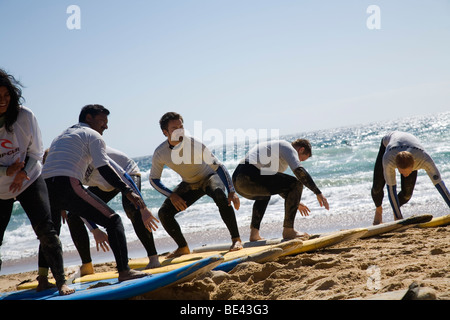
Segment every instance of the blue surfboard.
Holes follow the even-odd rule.
[[[131,298],[163,287],[189,280],[197,275],[210,271],[223,261],[223,256],[215,255],[210,257],[200,260],[165,273],[155,274],[151,274],[142,278],[121,282],[115,279],[96,281],[69,285],[77,291],[70,295],[60,296],[56,289],[51,289],[39,292],[34,289],[17,291],[4,293],[0,295],[0,300],[118,300]]]

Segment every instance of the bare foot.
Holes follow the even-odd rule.
[[[260,236],[259,231],[258,229],[251,227],[250,232],[249,242],[250,241],[257,241],[262,240],[264,239]]]
[[[304,240],[308,240],[310,236],[307,233],[301,232],[296,231],[294,228],[283,228],[283,239],[287,239],[289,240],[299,238]]]
[[[82,264],[82,266],[80,268],[80,276],[89,275],[89,274],[93,274],[95,273],[92,262],[88,262],[90,263]]]
[[[149,257],[149,262],[147,266],[143,269],[151,269],[161,267],[161,264],[160,264],[158,255],[154,255]]]
[[[174,258],[178,257],[182,255],[189,254],[190,252],[190,250],[188,246],[186,246],[177,249],[168,255],[167,258]]]
[[[43,291],[51,288],[55,288],[56,286],[48,281],[48,277],[46,276],[41,275],[37,277],[38,285],[36,289],[37,292]]]
[[[63,284],[59,289],[59,294],[63,296],[65,295],[69,295],[74,293],[75,291],[75,289],[70,288],[65,284]]]
[[[128,270],[119,272],[119,276],[118,278],[119,282],[121,282],[131,280],[148,276],[148,274],[141,271],[130,269]]]
[[[232,244],[230,248],[230,251],[237,251],[243,249],[242,243],[240,238],[233,238],[232,240]]]
[[[377,207],[375,212],[375,216],[373,221],[373,225],[377,225],[382,223],[382,206],[378,207]]]

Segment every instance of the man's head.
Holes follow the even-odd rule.
[[[109,110],[102,106],[97,104],[90,104],[92,105],[87,105],[83,107],[80,113],[79,117],[79,121],[87,124],[93,129],[101,134],[109,127],[107,126],[108,120],[108,115],[110,114]]]
[[[308,158],[312,156],[312,149],[311,145],[309,141],[305,139],[297,139],[291,143],[294,148],[297,152],[300,160],[303,161],[307,160]]]
[[[175,145],[182,141],[183,137],[183,119],[181,115],[175,112],[168,112],[162,116],[159,122],[162,131],[165,136],[168,137],[170,144]]]
[[[407,177],[410,175],[413,170],[414,163],[414,159],[411,153],[407,151],[402,151],[397,154],[395,158],[395,162],[399,172],[404,176]]]

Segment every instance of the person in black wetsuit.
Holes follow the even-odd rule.
[[[382,204],[384,193],[383,189],[386,184],[387,187],[388,197],[392,208],[395,220],[404,219],[400,207],[407,203],[411,199],[416,182],[418,170],[422,169],[426,171],[430,179],[446,203],[450,208],[450,194],[442,179],[441,175],[432,158],[424,148],[418,138],[407,132],[394,131],[383,137],[375,164],[374,171],[373,185],[371,191],[372,198],[376,208],[373,223],[375,225],[382,223],[382,215],[383,211]],[[397,194],[397,187],[396,170],[401,174],[401,190]]]
[[[252,148],[233,173],[233,183],[238,193],[248,199],[255,200],[252,212],[250,242],[262,239],[259,232],[261,222],[272,195],[278,194],[285,199],[285,215],[282,234],[284,239],[303,238],[309,238],[307,234],[297,232],[294,228],[294,222],[297,210],[303,215],[307,215],[310,211],[308,207],[300,203],[303,187],[307,187],[316,194],[320,206],[329,209],[328,202],[316,185],[306,170],[302,167],[301,162],[311,157],[311,146],[308,140],[299,139],[291,143],[283,140],[279,140],[261,143]],[[283,173],[289,166],[293,172],[295,176]]]
[[[242,246],[234,210],[230,203],[232,203],[237,211],[240,205],[239,199],[235,192],[229,173],[223,165],[200,141],[184,135],[183,118],[179,113],[169,112],[160,117],[160,126],[167,139],[157,147],[153,154],[152,163],[149,179],[152,186],[158,191],[167,197],[158,213],[161,223],[167,232],[179,246],[169,257],[173,257],[190,253],[189,247],[175,218],[176,213],[185,210],[204,195],[210,196],[214,201],[219,209],[220,215],[230,233],[232,242],[230,250],[241,250]],[[172,191],[161,182],[161,177],[164,166],[169,167],[180,175],[183,181]]]
[[[53,221],[59,234],[61,226],[61,210],[67,210],[97,224],[106,228],[110,245],[116,261],[119,281],[124,281],[146,276],[144,272],[130,269],[128,262],[128,252],[124,228],[120,216],[116,213],[100,199],[82,186],[82,181],[89,165],[92,164],[109,184],[120,191],[137,208],[144,208],[145,204],[140,196],[135,193],[120,177],[110,164],[106,151],[106,145],[102,137],[103,132],[107,129],[109,110],[100,105],[88,105],[82,108],[79,117],[79,123],[70,127],[53,140],[43,168],[42,174],[47,185]],[[49,269],[44,256],[39,255],[39,284],[44,289],[48,284],[45,272]],[[143,223],[147,225],[151,224],[151,217]]]
[[[40,242],[40,251],[46,258],[54,276],[60,295],[71,295],[74,291],[65,284],[62,247],[54,225],[52,221],[47,187],[41,174],[43,149],[40,129],[36,118],[31,110],[20,105],[22,94],[19,83],[15,78],[0,69],[0,201],[0,247],[3,241],[4,233],[10,220],[15,201],[19,201],[30,221],[34,231]]]

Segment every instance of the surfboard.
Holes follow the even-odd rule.
[[[312,239],[304,240],[302,246],[284,255],[292,255],[297,254],[303,252],[307,252],[316,250],[337,244],[344,241],[351,241],[360,238],[363,234],[367,232],[367,228],[356,228],[358,229],[345,230],[322,235],[318,235]],[[272,243],[273,246],[276,243],[281,244],[289,240],[279,238],[277,239],[272,239],[249,242],[244,242],[243,246],[248,248],[252,248],[260,246],[264,246],[268,243]],[[218,249],[223,248],[226,244],[216,244],[212,245],[204,245],[200,247],[193,250],[195,252],[207,252],[208,249]]]
[[[436,217],[432,219],[428,222],[425,222],[417,225],[417,227],[423,228],[427,228],[441,226],[445,226],[449,224],[450,224],[450,213],[449,215],[445,215],[440,217]]]
[[[274,238],[272,239],[266,239],[255,241],[247,241],[242,243],[244,249],[245,248],[249,248],[258,247],[262,246],[275,245],[288,240],[280,238]],[[226,250],[229,245],[230,244],[225,243],[221,243],[219,244],[205,244],[200,247],[196,248],[195,248],[191,251],[194,253],[200,253],[216,251],[221,251]]]
[[[118,271],[107,271],[105,272],[101,272],[83,276],[72,279],[72,283],[77,283],[88,282],[118,278]],[[185,261],[178,264],[168,265],[153,269],[143,270],[141,271],[151,274],[159,274],[168,272],[173,271],[181,267],[182,267],[187,265],[195,261]],[[37,287],[39,281],[32,281],[30,282],[23,283],[17,286],[17,290],[33,289]],[[55,284],[54,279],[49,279],[49,283]],[[196,261],[201,260],[200,258]],[[215,254],[209,255],[211,256]]]
[[[193,262],[177,269],[169,272],[153,275],[133,280],[118,282],[117,278],[111,279],[106,283],[101,283],[101,281],[88,282],[80,284],[69,285],[77,290],[75,293],[67,296],[60,296],[56,288],[38,292],[34,290],[24,290],[6,293],[0,295],[0,300],[120,300],[130,298],[168,286],[187,281],[200,274],[210,271],[223,261],[223,256],[215,255],[210,257]]]
[[[221,271],[228,272],[241,263],[248,262],[253,261],[251,262],[263,263],[275,260],[282,255],[284,250],[280,248],[271,248],[263,251],[252,254],[244,257],[238,258],[228,261],[222,263],[213,269],[215,271]]]
[[[272,244],[263,245],[259,246],[244,247],[243,249],[235,251],[229,251],[229,244],[218,247],[211,250],[199,252],[193,252],[193,253],[174,258],[170,258],[160,257],[160,262],[162,266],[167,266],[175,264],[183,263],[187,261],[193,261],[207,257],[211,255],[217,254],[223,256],[225,261],[229,261],[238,258],[250,255],[267,249],[276,247],[285,249],[303,244],[300,239],[292,239],[294,240],[285,241],[281,242],[279,241]],[[130,267],[135,269],[144,268],[148,262],[148,258],[144,258],[140,259],[133,259],[129,261]]]
[[[310,252],[336,245],[343,242],[349,242],[360,238],[367,232],[367,228],[357,228],[355,229],[338,231],[330,234],[322,235],[316,238],[308,240],[303,241],[303,245],[298,249],[291,252],[291,255],[307,252]]]
[[[263,251],[267,249],[272,249],[277,247],[283,249],[283,253],[287,253],[289,248],[293,248],[294,249],[302,245],[302,241],[294,238],[293,240],[271,245],[256,247],[246,248],[236,251],[223,250],[189,254],[174,258],[167,258],[161,255],[160,259],[161,267],[150,269],[146,269],[141,271],[151,274],[156,274],[163,273],[175,270],[190,263],[215,255],[222,256],[225,262],[244,257]],[[118,277],[118,273],[115,271],[106,271],[75,278],[72,283],[78,283],[105,280]],[[143,269],[148,263],[148,258],[130,259],[129,264],[130,268],[137,269]],[[21,284],[17,287],[20,290],[29,289],[33,289],[37,287],[38,283],[37,281],[34,281]],[[52,279],[51,283],[55,283]]]
[[[223,262],[213,270],[218,270],[228,272],[240,263],[253,261],[251,262],[263,263],[273,261],[279,257],[289,255],[294,251],[298,249],[303,245],[303,241],[296,239],[292,240],[273,245],[267,247],[268,248],[258,252],[239,258]]]
[[[406,229],[408,227],[412,227],[418,224],[423,223],[430,221],[433,217],[429,214],[425,214],[421,215],[416,215],[403,219],[395,221],[379,224],[380,225],[371,226],[367,228],[368,232],[360,238],[363,239],[390,232],[397,230],[397,231]]]

